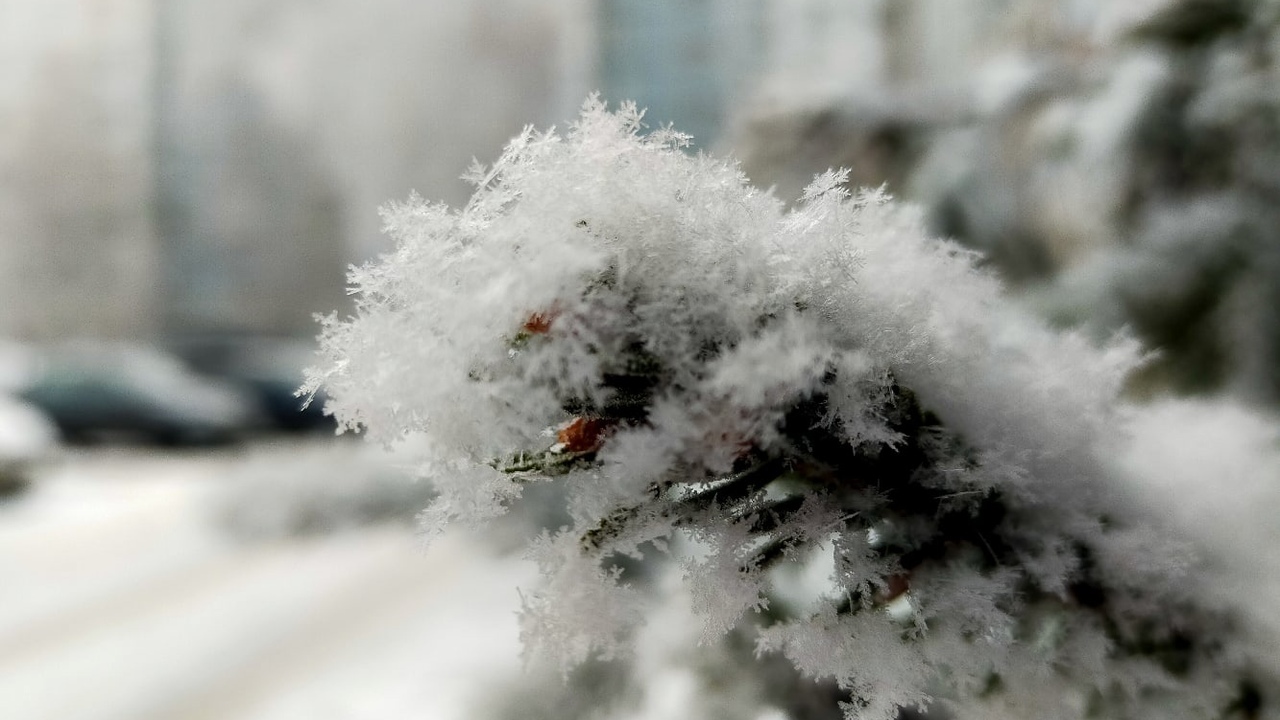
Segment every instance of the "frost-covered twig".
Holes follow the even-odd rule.
[[[1228,616],[1198,601],[1185,548],[1148,525],[1143,509],[1115,490],[1109,463],[1122,422],[1115,395],[1138,352],[1123,340],[1101,349],[1080,336],[1050,331],[1007,308],[996,281],[974,269],[970,253],[925,235],[916,212],[874,192],[849,196],[838,172],[819,176],[794,211],[749,186],[732,162],[682,153],[684,137],[666,130],[644,135],[634,105],[611,113],[593,98],[567,134],[524,132],[481,178],[472,201],[460,212],[414,199],[385,211],[396,250],[353,273],[356,316],[324,323],[323,364],[309,376],[344,426],[391,444],[411,435],[428,447],[421,467],[440,493],[424,521],[481,520],[501,514],[531,481],[563,483],[573,524],[539,538],[530,549],[547,580],[524,604],[528,647],[569,663],[624,653],[646,598],[621,569],[624,557],[668,557],[681,564],[706,639],[716,639],[757,611],[771,623],[759,633],[760,652],[781,651],[808,675],[834,678],[851,694],[850,717],[891,718],[899,707],[944,701],[957,708],[1005,706],[1028,717],[1215,717],[1259,702],[1262,686]],[[777,569],[817,552],[834,553],[829,589],[802,611],[773,602]]]

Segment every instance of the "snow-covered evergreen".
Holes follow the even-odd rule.
[[[1209,717],[1256,710],[1269,689],[1242,642],[1239,621],[1201,602],[1192,554],[1121,487],[1115,462],[1127,419],[1116,393],[1140,359],[1136,345],[1121,338],[1101,348],[1081,335],[1053,331],[1010,308],[994,278],[974,268],[972,253],[927,235],[918,212],[875,192],[848,193],[840,171],[820,175],[793,210],[750,186],[733,162],[682,152],[688,138],[666,128],[645,134],[634,105],[611,112],[593,98],[567,133],[524,131],[492,167],[473,167],[474,196],[458,210],[414,198],[385,210],[395,251],[351,273],[357,313],[324,322],[321,365],[310,372],[309,389],[324,388],[341,425],[393,446],[409,439],[424,449],[418,469],[440,493],[422,517],[427,532],[453,520],[481,521],[504,513],[531,483],[561,483],[573,523],[535,539],[528,551],[543,569],[544,583],[524,594],[526,647],[571,666],[590,658],[624,655],[650,600],[632,559],[679,565],[706,642],[756,620],[759,653],[781,652],[807,675],[834,678],[849,695],[849,717],[893,718],[900,707],[944,703],[969,716],[1003,711],[1021,717]],[[806,599],[778,587],[796,566],[829,562],[829,581]]]

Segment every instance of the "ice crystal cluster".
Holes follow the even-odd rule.
[[[1198,604],[1185,552],[1146,524],[1141,510],[1112,489],[1111,457],[1121,421],[1115,395],[1138,352],[1125,341],[1100,348],[1080,336],[1050,331],[1009,309],[995,280],[975,269],[969,252],[925,234],[918,213],[875,192],[848,193],[838,171],[818,176],[794,209],[749,185],[734,163],[685,153],[686,137],[663,128],[645,135],[634,105],[612,112],[592,98],[567,133],[524,131],[492,167],[473,167],[474,197],[458,210],[413,198],[384,211],[395,250],[351,274],[356,313],[324,323],[321,366],[311,371],[310,388],[324,387],[340,423],[387,444],[410,440],[424,448],[420,469],[440,494],[421,517],[426,529],[499,516],[533,483],[560,483],[573,522],[538,537],[528,550],[545,573],[541,587],[524,592],[523,629],[528,648],[571,666],[590,657],[617,657],[646,616],[647,590],[628,570],[638,558],[680,566],[706,642],[756,622],[759,654],[781,653],[807,675],[837,680],[850,718],[892,719],[900,707],[944,704],[963,715],[1027,717],[1211,717],[1256,712],[1263,700],[1230,619]],[[797,566],[830,567],[826,581],[802,601],[786,584]]]

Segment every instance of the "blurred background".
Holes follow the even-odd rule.
[[[1209,422],[1226,405],[1273,429],[1280,388],[1280,6],[1272,0],[34,0],[0,0],[0,717],[27,719],[589,717],[823,717],[790,693],[726,676],[706,653],[671,637],[646,644],[647,681],[587,674],[567,698],[529,705],[536,681],[521,674],[514,611],[531,570],[507,551],[550,518],[516,518],[497,536],[451,535],[423,552],[411,521],[430,496],[390,459],[334,434],[318,403],[303,411],[293,393],[310,358],[316,313],[345,312],[344,269],[387,250],[376,208],[414,192],[456,205],[469,195],[459,176],[474,157],[489,162],[523,125],[565,124],[594,89],[610,102],[635,99],[652,127],[669,123],[695,137],[694,150],[736,154],[752,181],[793,202],[815,172],[848,166],[852,185],[880,186],[919,205],[936,233],[973,247],[1010,288],[1010,298],[1054,323],[1102,336],[1128,331],[1156,353],[1128,390],[1139,403],[1195,397]]]

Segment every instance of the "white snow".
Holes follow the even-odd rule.
[[[478,543],[456,534],[443,536],[426,551],[407,528],[382,526],[319,537],[250,544],[235,543],[215,527],[208,509],[223,480],[244,458],[223,453],[163,457],[144,454],[96,451],[65,456],[39,475],[33,492],[0,507],[0,717],[28,720],[229,720],[463,718],[494,677],[518,672],[517,586],[532,578],[529,564],[495,556]]]

